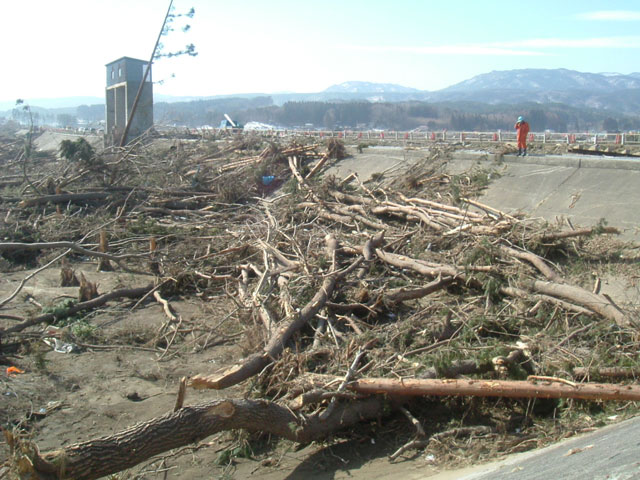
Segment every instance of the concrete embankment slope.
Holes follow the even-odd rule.
[[[525,157],[517,157],[513,155],[497,155],[479,151],[459,150],[454,153],[446,168],[451,173],[461,173],[475,166],[497,172],[480,201],[488,205],[508,213],[521,211],[531,217],[540,217],[550,222],[561,221],[568,228],[567,219],[575,226],[594,226],[604,219],[607,225],[620,228],[623,232],[621,239],[640,242],[640,157],[592,157],[584,155],[533,155]],[[357,173],[362,181],[367,181],[377,174],[384,173],[385,178],[406,173],[414,163],[429,157],[429,148],[408,149],[387,146],[366,148],[362,153],[352,152],[352,156],[339,162],[329,169],[328,173],[343,178],[352,173]]]
[[[535,156],[519,157],[506,155],[502,159],[471,152],[460,152],[454,155],[456,168],[470,167],[475,164],[495,169],[500,176],[493,181],[481,199],[483,203],[507,212],[522,211],[530,216],[539,217],[551,222],[569,220],[575,226],[593,226],[604,220],[607,225],[623,229],[622,239],[640,242],[640,159],[630,158],[594,158],[583,156]]]
[[[496,155],[478,151],[459,150],[454,152],[444,168],[451,174],[458,174],[477,168],[495,172],[495,176],[479,201],[507,213],[522,212],[528,217],[537,217],[552,222],[561,222],[564,229],[570,229],[567,220],[576,228],[594,226],[604,219],[607,225],[619,228],[623,232],[619,239],[640,244],[640,158],[591,157],[583,155],[541,155],[522,157],[511,155]],[[327,172],[342,179],[355,172],[363,183],[383,173],[383,181],[395,176],[406,175],[414,164],[429,157],[429,149],[407,149],[386,146],[366,148],[363,153],[349,152],[353,155],[334,164]],[[612,272],[602,278],[602,293],[609,295],[621,304],[636,307],[640,306],[640,285],[628,278]]]
[[[640,462],[638,434],[640,430],[640,416],[615,425],[608,426],[590,434],[571,439],[543,449],[516,455],[504,461],[476,468],[474,473],[460,471],[455,477],[450,476],[444,478],[456,478],[460,480],[515,480],[560,479],[571,480],[604,479],[628,480],[640,478]]]

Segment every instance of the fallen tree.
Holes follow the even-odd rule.
[[[100,478],[131,467],[157,454],[198,441],[221,431],[239,429],[255,432],[268,432],[303,444],[324,437],[339,429],[345,428],[367,419],[375,418],[381,414],[384,403],[381,399],[373,398],[335,409],[330,417],[321,419],[320,415],[302,416],[294,414],[290,409],[273,403],[256,400],[218,400],[204,404],[181,408],[162,417],[153,419],[113,435],[69,446],[60,450],[40,455],[36,449],[5,432],[5,436],[12,451],[14,462],[22,470],[14,472],[25,478],[29,475],[42,475],[58,479],[71,478],[78,480],[88,480]]]
[[[23,479],[27,474],[50,475],[57,479],[72,478],[79,480],[95,479],[130,468],[155,455],[202,440],[221,431],[243,429],[248,431],[270,433],[302,444],[322,438],[360,422],[381,416],[387,403],[381,395],[340,404],[329,404],[334,407],[311,415],[296,414],[288,407],[265,401],[224,399],[198,405],[181,407],[161,417],[152,419],[115,434],[67,446],[60,450],[40,454],[32,445],[4,431],[15,464],[22,469],[19,473]],[[544,378],[527,381],[499,381],[447,379],[397,379],[363,378],[345,384],[348,390],[362,394],[383,394],[391,397],[424,396],[466,396],[528,398],[572,398],[586,400],[639,401],[640,397],[640,386],[601,384],[576,384],[558,379]],[[315,394],[316,402],[329,398]]]
[[[153,291],[154,287],[152,284],[144,287],[119,289],[96,297],[86,301],[77,303],[62,311],[44,314],[14,325],[5,329],[0,330],[0,338],[26,329],[33,326],[44,323],[49,323],[75,314],[79,312],[99,307],[111,300],[123,298],[139,298]]]

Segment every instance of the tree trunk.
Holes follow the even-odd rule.
[[[308,417],[294,414],[289,408],[270,402],[255,400],[218,400],[200,405],[185,407],[131,427],[119,433],[68,446],[39,456],[36,449],[14,448],[13,462],[15,466],[25,450],[31,450],[30,461],[34,466],[35,473],[58,479],[88,480],[103,477],[134,466],[155,455],[202,440],[220,431],[243,429],[252,432],[267,432],[296,442],[305,443],[328,436],[336,431],[368,419],[375,418],[383,413],[384,400],[377,397],[339,406],[328,419],[322,420],[318,414]]]
[[[137,298],[141,297],[149,292],[153,289],[153,284],[145,287],[122,289],[113,291],[102,295],[91,300],[79,303],[72,306],[64,313],[69,316],[81,311],[86,310],[100,306],[113,299],[122,298]],[[31,319],[0,331],[0,338],[4,335],[21,331],[29,327],[36,325],[40,323],[51,322],[60,317],[60,314],[49,313]]]
[[[600,400],[633,401],[640,401],[640,386],[632,385],[602,384],[591,383],[587,384],[575,384],[562,379],[525,381],[475,380],[453,379],[402,379],[367,378],[357,380],[347,385],[348,390],[363,394],[382,394],[414,396],[472,396],[522,398],[570,398],[595,401]]]
[[[605,297],[576,286],[555,283],[538,280],[530,281],[531,289],[535,292],[563,298],[583,306],[597,313],[603,317],[614,321],[619,325],[624,325],[628,323],[625,314],[619,310]]]
[[[24,199],[20,204],[21,207],[25,207],[43,204],[48,202],[55,203],[66,203],[70,202],[73,203],[82,202],[90,200],[102,200],[109,197],[112,194],[108,192],[85,192],[87,193],[45,195],[38,197]]]

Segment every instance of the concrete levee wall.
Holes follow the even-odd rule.
[[[621,229],[623,239],[640,243],[640,159],[586,158],[578,156],[552,156],[518,157],[507,155],[498,159],[494,156],[462,152],[454,156],[453,162],[458,164],[456,168],[461,169],[475,165],[493,169],[498,173],[483,195],[481,202],[508,213],[521,212],[553,222],[570,223],[575,226],[592,226],[602,222]]]

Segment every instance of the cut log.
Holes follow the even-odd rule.
[[[79,303],[72,306],[65,312],[67,316],[86,310],[100,306],[111,300],[121,298],[138,298],[143,296],[152,291],[154,287],[152,284],[145,287],[121,289],[110,292],[88,301]],[[27,328],[41,323],[52,322],[58,318],[55,313],[48,313],[31,319],[0,331],[0,338],[5,335],[21,331]]]
[[[107,192],[87,192],[86,193],[43,195],[45,196],[23,199],[18,206],[25,207],[39,205],[49,203],[74,203],[99,200],[103,200],[114,194]]]
[[[108,253],[109,249],[109,244],[106,229],[101,229],[99,236],[99,251],[102,253]],[[110,262],[107,258],[102,257],[99,260],[97,271],[113,271],[114,269]]]
[[[380,398],[372,398],[337,407],[329,418],[320,419],[318,415],[306,416],[294,414],[289,408],[270,402],[250,400],[218,400],[195,406],[184,407],[112,435],[68,446],[39,456],[36,448],[14,448],[13,465],[21,461],[21,466],[32,464],[33,473],[47,478],[85,480],[97,479],[132,467],[155,455],[202,440],[218,432],[230,430],[243,429],[252,432],[267,432],[300,443],[305,443],[325,437],[341,429],[346,428],[364,420],[375,418],[383,413],[384,401]],[[25,452],[29,452],[29,459],[24,459]]]
[[[83,273],[80,273],[80,279],[79,294],[78,299],[80,303],[91,301],[99,296],[97,288],[98,287],[97,283],[87,280]]]
[[[605,296],[593,293],[585,289],[576,286],[536,280],[527,283],[534,292],[562,298],[583,306],[610,320],[614,321],[619,325],[625,325],[629,322],[624,313],[611,303]]]
[[[63,261],[60,272],[60,287],[70,287],[79,286],[80,283],[74,271],[68,264]]]
[[[597,401],[603,400],[626,401],[640,401],[640,386],[634,385],[602,384],[591,383],[579,384],[568,384],[571,382],[553,381],[511,381],[489,380],[441,379],[402,379],[367,378],[357,380],[347,385],[347,389],[362,394],[380,394],[414,396],[471,396],[521,398],[568,398]]]

